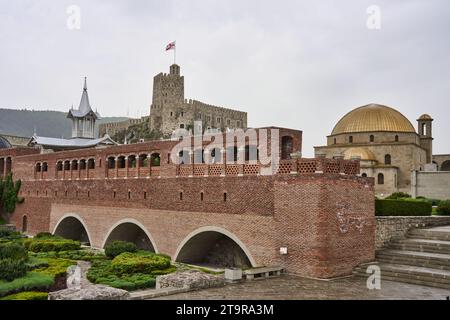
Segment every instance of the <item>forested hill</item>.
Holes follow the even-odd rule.
[[[66,117],[68,112],[50,111],[16,110],[9,109],[0,109],[0,134],[6,134],[27,137],[31,137],[36,127],[36,133],[40,136],[62,138],[60,137],[70,138],[71,134],[71,120]],[[97,124],[108,122],[115,122],[128,119],[124,117],[105,117],[98,121]],[[97,126],[97,133],[98,131],[98,124]]]

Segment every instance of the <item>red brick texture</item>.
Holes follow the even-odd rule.
[[[200,228],[222,228],[241,241],[255,266],[272,265],[282,265],[290,272],[310,277],[327,278],[350,274],[353,267],[362,262],[373,260],[375,227],[372,180],[353,176],[325,174],[307,174],[301,175],[250,176],[236,177],[209,177],[142,179],[104,179],[69,181],[25,181],[21,190],[26,202],[19,205],[12,220],[20,229],[24,213],[28,215],[28,229],[31,234],[41,231],[53,231],[64,215],[74,215],[80,218],[87,228],[92,246],[102,247],[111,229],[121,222],[132,220],[143,227],[153,240],[153,244],[157,250],[175,257],[178,247],[189,234]],[[280,255],[279,247],[288,247],[288,255]],[[181,201],[179,192],[184,192]],[[223,193],[228,193],[225,202]]]

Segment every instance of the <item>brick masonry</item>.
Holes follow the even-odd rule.
[[[53,232],[65,216],[75,216],[86,228],[92,246],[103,247],[111,231],[122,223],[131,222],[145,231],[157,252],[167,253],[175,260],[181,247],[199,232],[211,231],[225,234],[241,247],[253,266],[269,266],[280,265],[290,272],[309,277],[330,278],[350,274],[354,266],[374,259],[375,239],[374,196],[373,179],[358,176],[360,162],[328,159],[284,159],[282,171],[268,176],[259,174],[260,164],[252,164],[256,170],[245,170],[247,164],[221,164],[221,175],[204,175],[211,170],[202,171],[192,164],[187,176],[179,176],[181,165],[173,164],[169,158],[170,151],[177,141],[154,141],[152,142],[104,148],[38,154],[35,149],[0,150],[0,157],[11,159],[11,167],[15,179],[22,179],[21,195],[26,200],[18,206],[10,221],[22,230],[26,219],[26,233],[33,234],[43,231]],[[132,166],[127,159],[125,167],[118,168],[117,164],[120,157],[132,158],[143,154],[148,156],[157,152],[161,158],[160,165]],[[280,129],[280,139],[287,134],[293,137],[292,153],[301,151],[301,131]],[[81,169],[80,162],[89,159],[94,159],[94,167]],[[112,157],[116,159],[115,168],[108,169],[107,160]],[[57,170],[60,162],[71,163],[69,167]],[[287,255],[280,254],[280,247],[287,247]],[[36,171],[46,164],[47,171]]]

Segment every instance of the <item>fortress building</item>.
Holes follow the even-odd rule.
[[[377,104],[369,104],[352,110],[339,120],[327,138],[327,146],[315,146],[315,153],[317,157],[352,159],[360,159],[361,174],[366,177],[373,177],[375,181],[375,190],[377,195],[383,197],[399,191],[410,193],[414,195],[426,195],[440,198],[450,197],[450,193],[436,190],[445,181],[450,184],[450,173],[437,173],[436,159],[441,162],[440,169],[446,169],[445,159],[450,159],[449,155],[442,155],[435,158],[432,152],[433,137],[432,132],[432,124],[433,120],[430,115],[424,114],[417,119],[417,131],[408,119],[398,111],[390,107]],[[422,187],[429,191],[419,194],[412,189],[416,185],[417,173],[423,177],[427,171],[427,178],[433,177]]]
[[[180,66],[174,64],[170,66],[170,73],[160,73],[155,76],[153,80],[153,90],[152,103],[150,109],[150,129],[159,131],[166,136],[170,136],[174,130],[180,128],[189,129],[193,128],[194,121],[201,121],[203,129],[220,129],[223,133],[228,128],[247,128],[247,113],[231,109],[211,105],[195,100],[189,99],[185,99],[184,86],[184,77],[180,73]],[[131,125],[145,121],[145,118],[128,120],[117,123],[108,123],[100,125],[99,130],[101,135],[106,133],[113,134],[121,130],[125,130]]]

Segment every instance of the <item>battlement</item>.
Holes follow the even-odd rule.
[[[246,115],[247,113],[243,111],[241,111],[234,109],[223,107],[218,106],[210,104],[205,103],[198,100],[192,99],[185,99],[184,102],[187,106],[192,106],[199,105],[202,107],[208,108],[215,109],[218,111],[225,112],[238,115],[244,114]]]

